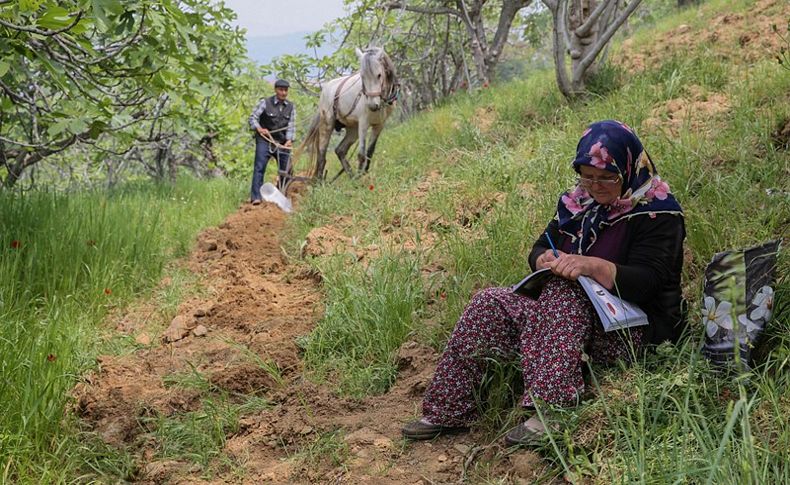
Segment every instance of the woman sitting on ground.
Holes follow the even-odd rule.
[[[560,196],[556,215],[532,249],[528,259],[532,270],[548,268],[554,273],[537,301],[514,293],[511,288],[488,288],[477,293],[466,307],[451,336],[423,400],[423,419],[407,424],[402,431],[405,438],[430,439],[447,432],[463,430],[478,416],[473,392],[481,384],[487,357],[508,357],[518,352],[524,381],[523,407],[533,409],[538,400],[557,407],[577,404],[584,389],[581,358],[584,352],[595,362],[609,363],[630,356],[632,349],[677,339],[682,329],[680,280],[682,265],[682,246],[685,233],[682,209],[656,171],[655,166],[631,128],[617,121],[603,121],[592,124],[580,138],[573,166],[579,177],[575,189]],[[648,315],[649,325],[606,334],[593,307],[576,279],[582,274],[590,277],[625,300],[638,304]],[[507,433],[506,442],[511,445],[533,443],[546,431],[539,417],[534,415]],[[555,258],[547,233],[560,251]]]

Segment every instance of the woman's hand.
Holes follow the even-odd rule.
[[[546,250],[537,258],[535,263],[537,271],[545,268],[549,268],[549,264],[554,261],[555,261],[559,258],[554,255],[552,250]],[[558,251],[559,256],[566,255],[562,251]]]
[[[600,258],[580,255],[562,254],[560,258],[556,258],[546,265],[555,274],[564,278],[575,281],[580,275],[588,276],[594,279],[605,288],[610,289],[614,286],[614,281],[616,274],[616,266],[612,263],[606,260]]]

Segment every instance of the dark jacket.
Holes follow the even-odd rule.
[[[286,101],[282,102],[277,102],[276,96],[273,96],[267,100],[266,107],[260,115],[259,120],[260,125],[270,131],[273,138],[280,143],[285,143],[286,139],[285,130],[288,126],[293,107],[292,103]]]
[[[249,119],[250,128],[254,131],[261,127],[268,129],[275,141],[281,144],[288,140],[293,140],[295,133],[295,108],[293,104],[287,100],[279,101],[275,95],[269,98],[265,98],[261,99],[253,111]]]

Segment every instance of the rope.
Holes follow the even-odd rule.
[[[272,138],[271,133],[278,132],[287,129],[287,127],[281,129],[275,130],[270,130],[268,134],[263,135],[258,132],[258,134],[268,142],[273,145],[278,149],[293,150],[293,147],[288,147],[279,143]]]
[[[293,167],[295,159],[299,158],[303,150],[303,146],[300,145],[296,151],[293,147],[288,147],[277,142],[273,138],[270,134],[265,135],[261,135],[258,133],[262,138],[272,145],[278,150],[282,149],[292,151],[292,153],[288,160],[287,166],[285,171],[279,170],[279,158],[278,161],[278,175],[286,177],[287,181],[283,191],[287,191],[287,186],[294,180],[308,180],[305,178],[292,175]],[[287,129],[287,127],[271,131],[268,133],[278,132]]]

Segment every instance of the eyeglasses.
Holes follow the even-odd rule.
[[[614,179],[608,178],[593,178],[577,177],[577,183],[582,186],[586,188],[590,188],[596,183],[604,187],[613,187],[616,185],[621,183],[621,178],[622,177],[618,176]]]

